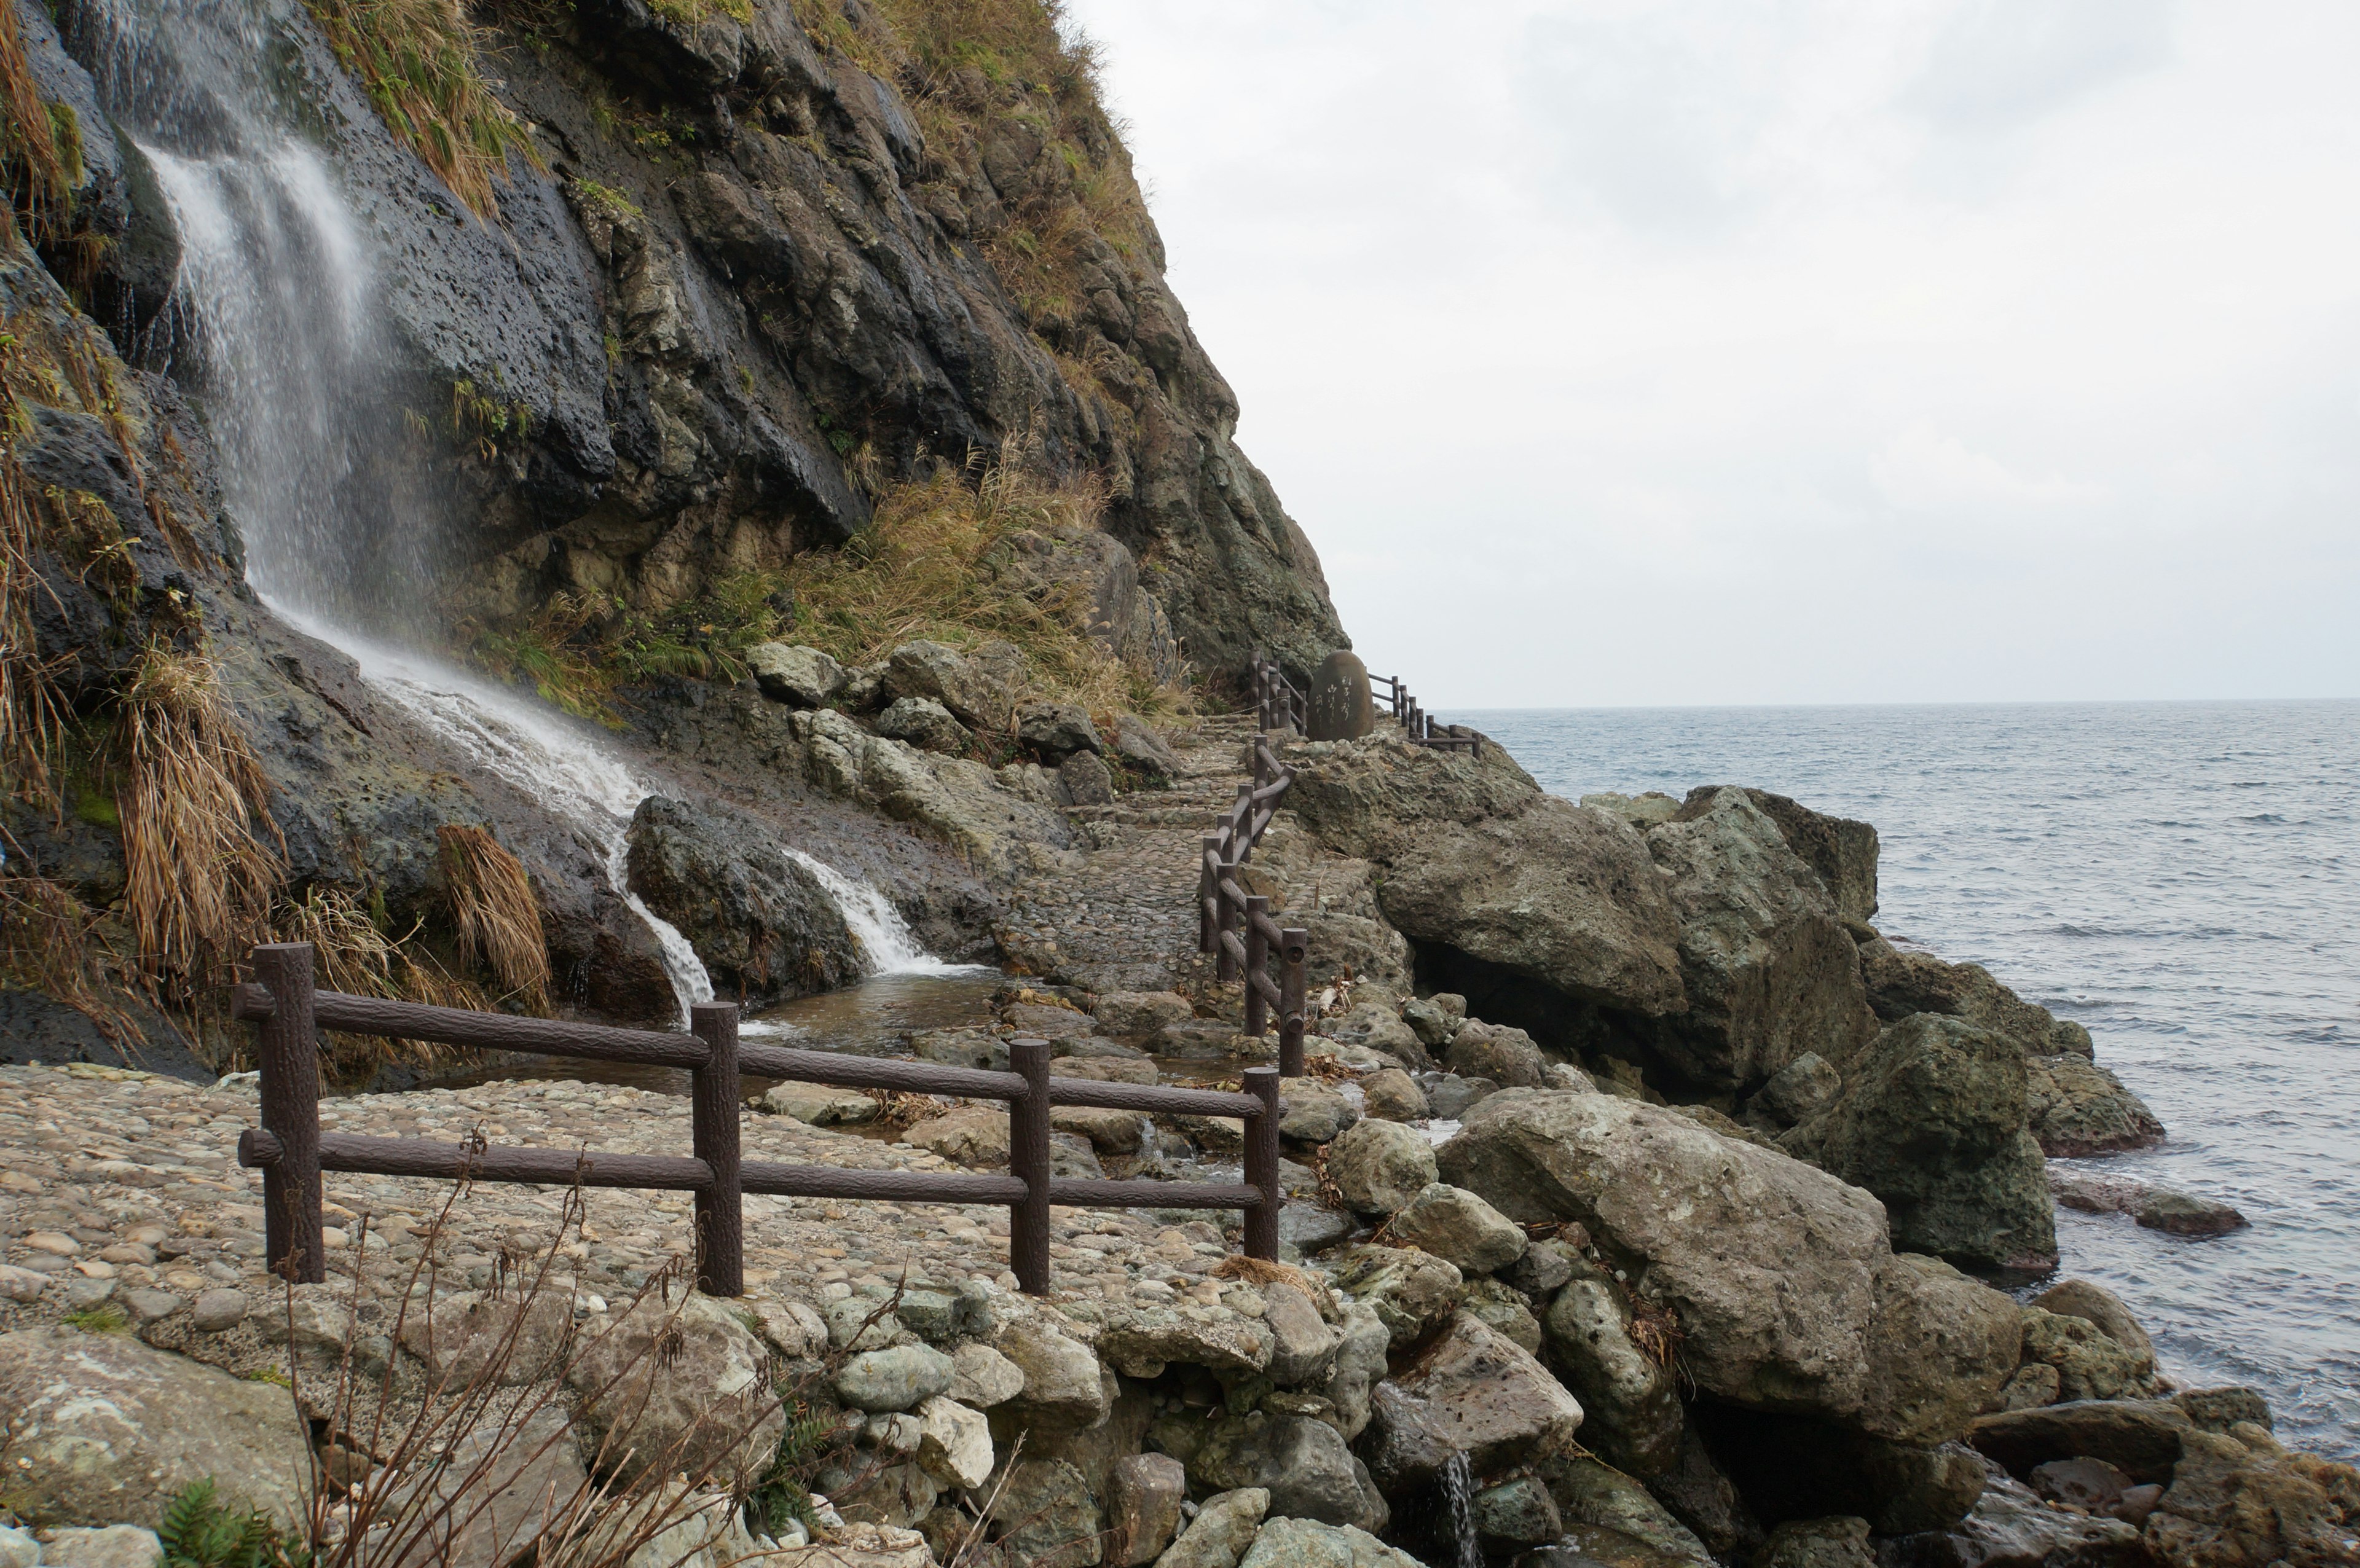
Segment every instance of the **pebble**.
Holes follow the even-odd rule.
[[[191,1315],[192,1326],[202,1333],[218,1333],[230,1329],[246,1318],[249,1305],[246,1296],[239,1290],[229,1289],[215,1289],[203,1291],[196,1299]]]

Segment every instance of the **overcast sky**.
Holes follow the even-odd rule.
[[[1243,404],[1240,441],[1318,546],[1346,626],[1377,671],[1403,673],[1432,707],[2360,695],[2360,6],[2344,0],[1068,0],[1069,16],[1104,46],[1107,82],[1169,249],[1173,287]]]

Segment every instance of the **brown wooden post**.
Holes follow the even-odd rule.
[[[1254,1067],[1241,1073],[1244,1091],[1262,1101],[1261,1113],[1245,1120],[1244,1182],[1261,1190],[1262,1202],[1244,1215],[1246,1256],[1273,1262],[1278,1258],[1278,1220],[1284,1198],[1280,1181],[1280,1071],[1271,1067]]]
[[[318,1112],[319,1055],[314,1022],[314,949],[311,943],[257,945],[251,953],[257,980],[271,993],[274,1009],[257,1029],[261,1124],[279,1142],[280,1158],[264,1169],[266,1262],[272,1270],[293,1282],[319,1282],[325,1279]]]
[[[1051,1046],[1045,1040],[1018,1040],[1011,1042],[1011,1068],[1027,1080],[1027,1095],[1011,1103],[1011,1171],[1027,1185],[1027,1196],[1011,1205],[1011,1264],[1025,1294],[1046,1295],[1052,1290],[1049,1183],[1052,1176],[1049,1097]]]
[[[1306,962],[1307,953],[1307,931],[1301,928],[1284,928],[1282,931],[1281,1019],[1280,1024],[1280,1074],[1286,1079],[1303,1077],[1307,1002]]]
[[[1268,973],[1269,943],[1257,916],[1266,920],[1269,901],[1266,896],[1248,896],[1243,921],[1246,958],[1244,967],[1244,1034],[1257,1038],[1265,1033],[1268,1026],[1268,1003],[1256,980]]]
[[[1218,859],[1221,839],[1217,835],[1204,835],[1200,843],[1199,895],[1200,953],[1210,953],[1218,951],[1218,896],[1217,875],[1211,862]]]
[[[707,1295],[732,1297],[743,1295],[743,1226],[740,1127],[739,1012],[735,1004],[702,1003],[692,1007],[692,1030],[709,1049],[706,1065],[692,1070],[692,1152],[713,1170],[713,1185],[695,1193],[694,1206],[701,1253],[697,1287]]]
[[[1255,810],[1251,798],[1256,784],[1242,783],[1238,786],[1238,800],[1232,809],[1237,823],[1231,853],[1234,863],[1241,865],[1250,859],[1252,844],[1252,831]]]

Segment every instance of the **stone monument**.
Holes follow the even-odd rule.
[[[1377,714],[1366,666],[1355,654],[1341,650],[1329,654],[1313,674],[1307,697],[1308,740],[1332,741],[1360,738],[1372,733],[1377,724]]]

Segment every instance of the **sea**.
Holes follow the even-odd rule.
[[[1745,783],[1877,826],[1881,843],[1879,927],[1957,961],[1980,962],[2021,994],[2089,1028],[2102,1062],[2156,1110],[2169,1138],[2152,1150],[2076,1162],[2234,1203],[2252,1225],[2219,1239],[2184,1240],[2140,1228],[2127,1217],[2059,1211],[2061,1278],[2089,1278],[2117,1292],[2154,1337],[2167,1374],[2186,1387],[2246,1384],[2268,1397],[2281,1439],[2348,1461],[2360,1461],[2360,702],[2220,702],[1469,711],[1448,714],[1501,742],[1546,789],[1568,797]]]

